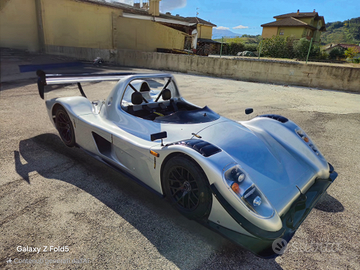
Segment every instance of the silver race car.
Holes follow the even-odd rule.
[[[274,240],[282,239],[289,241],[297,229],[335,178],[337,174],[305,132],[293,122],[279,115],[260,115],[248,121],[234,121],[219,115],[206,106],[202,108],[190,103],[181,97],[174,77],[170,74],[124,74],[46,75],[42,70],[37,71],[39,94],[43,99],[46,85],[77,83],[82,96],[63,97],[46,100],[46,105],[51,121],[57,129],[64,144],[70,147],[79,147],[97,159],[122,172],[166,199],[182,214],[203,224],[256,254],[263,257],[273,257],[279,254],[273,247]],[[113,80],[119,81],[104,101],[88,101],[80,83],[87,82],[108,81]],[[252,109],[246,109],[246,114],[252,113]]]

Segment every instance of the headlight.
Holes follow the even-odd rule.
[[[223,179],[229,190],[233,191],[232,192],[243,205],[254,213],[263,217],[270,217],[274,214],[274,210],[266,198],[252,181],[248,175],[243,171],[239,165],[232,164],[224,169]]]

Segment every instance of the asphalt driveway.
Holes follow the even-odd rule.
[[[11,269],[360,269],[359,225],[360,215],[360,186],[358,182],[360,143],[360,95],[342,92],[276,85],[260,84],[185,74],[175,74],[181,92],[187,100],[198,105],[206,105],[222,115],[235,120],[249,119],[259,114],[276,113],[289,118],[301,126],[313,140],[329,162],[333,164],[339,175],[322,200],[299,228],[284,255],[275,259],[266,260],[257,257],[197,223],[186,219],[160,198],[87,155],[79,149],[68,149],[59,138],[47,115],[44,103],[39,97],[33,75],[19,81],[14,79],[2,83],[0,97],[0,268]],[[82,85],[89,99],[103,99],[111,89],[112,82]],[[75,93],[75,87],[68,86],[57,89],[64,95]],[[254,108],[254,113],[248,117],[243,111],[248,107]]]

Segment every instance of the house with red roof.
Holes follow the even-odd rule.
[[[337,44],[331,43],[333,44],[329,44],[324,47],[324,51],[329,54],[333,49],[338,48],[344,48],[342,49],[347,50],[349,48],[354,47],[360,54],[360,45],[359,47],[360,43],[359,45],[351,44]]]

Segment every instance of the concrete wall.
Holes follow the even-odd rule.
[[[51,46],[47,46],[47,52],[51,54],[55,54],[71,56],[86,60],[92,60],[97,56],[101,56],[106,60],[124,66],[165,70],[229,78],[247,81],[314,87],[324,89],[342,90],[360,92],[360,68],[311,63],[284,61],[262,60],[246,58],[242,59],[231,59],[183,55],[148,52],[144,52],[129,50],[118,50],[116,53],[109,50],[101,50],[81,48],[72,48]]]
[[[25,49],[31,51],[37,51],[39,48],[39,42],[37,24],[37,18],[36,11],[35,0],[1,0],[0,5],[0,47],[9,47],[19,49]]]
[[[56,1],[52,0],[43,0],[43,15],[45,38],[45,44],[59,46],[78,47],[106,49],[129,49],[145,51],[154,51],[158,48],[179,49],[183,49],[185,36],[179,31],[149,20],[130,19],[122,17],[123,12],[119,9],[88,3],[69,0]]]
[[[174,29],[155,22],[144,20],[133,19],[118,17],[116,20],[116,48],[127,49],[146,51],[156,51],[157,48],[178,49],[183,50],[185,41],[185,35],[180,31]]]
[[[64,0],[59,1],[49,0],[42,0],[42,6],[45,44],[51,45],[79,47],[98,48],[107,49],[112,48],[113,41],[112,26],[112,15],[113,11],[118,16],[122,14],[121,10],[89,3]]]
[[[1,0],[0,5],[0,38],[0,47],[6,47],[24,49],[28,49],[34,51],[38,50],[46,45],[51,46],[108,49],[129,49],[147,51],[156,51],[157,48],[176,49],[184,49],[185,36],[182,32],[155,22],[150,20],[130,19],[122,17],[123,13],[122,9],[82,1],[70,0]]]

